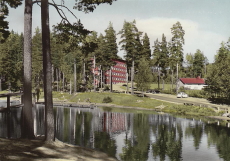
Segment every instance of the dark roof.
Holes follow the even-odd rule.
[[[180,81],[184,84],[205,84],[205,80],[202,78],[198,77],[196,78],[180,78]]]

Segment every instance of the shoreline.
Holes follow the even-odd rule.
[[[27,161],[31,160],[36,161],[44,161],[42,160],[51,161],[61,161],[59,160],[66,161],[117,161],[117,159],[115,158],[109,157],[106,153],[95,150],[82,147],[65,143],[62,142],[55,138],[55,142],[49,143],[44,142],[41,138],[37,138],[32,140],[22,139],[8,139],[0,138],[0,152],[1,150],[0,156],[0,160],[2,161],[6,160],[15,161],[22,161],[26,160]]]
[[[40,161],[44,160],[51,161],[59,160],[68,161],[72,160],[89,161],[117,161],[116,158],[109,157],[106,153],[98,151],[93,149],[89,149],[82,147],[65,143],[60,141],[57,139],[52,143],[47,143],[42,140],[42,137],[33,140],[19,139],[6,139],[0,138],[0,149],[1,153],[0,156],[0,160],[10,160],[14,161],[23,160],[29,160]],[[155,108],[150,109],[141,107],[135,107],[125,106],[108,103],[99,103],[79,102],[77,103],[65,101],[58,101],[55,97],[54,101],[54,105],[58,104],[63,106],[70,107],[70,105],[74,106],[81,105],[85,105],[89,106],[91,105],[99,107],[106,107],[126,109],[136,110],[155,111],[157,112],[157,109]],[[230,120],[230,118],[221,116],[203,116],[219,120]],[[36,104],[40,104],[44,103],[42,99],[39,100],[41,101]]]

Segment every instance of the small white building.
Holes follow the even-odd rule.
[[[199,90],[203,89],[206,85],[205,84],[205,80],[202,78],[199,77],[195,78],[180,78],[177,82],[177,86],[179,90],[182,87],[184,87],[184,89],[195,90]]]

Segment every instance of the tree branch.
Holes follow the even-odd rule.
[[[71,24],[68,20],[65,14],[62,9],[58,8],[61,7],[62,7],[68,10],[72,15],[73,16],[78,20],[78,19],[74,13],[67,7],[63,5],[59,5],[55,3],[54,0],[52,0],[53,2],[54,3],[50,3],[50,1],[48,4],[54,7],[57,11],[59,15],[62,19],[63,20],[67,21],[70,25]],[[41,3],[41,1],[33,1],[33,3],[31,4],[33,4],[37,3],[39,5],[38,3]]]

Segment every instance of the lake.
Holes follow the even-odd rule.
[[[85,108],[57,107],[54,108],[56,123],[56,137],[60,140],[67,143],[81,146],[105,152],[109,155],[123,161],[169,161],[173,160],[178,161],[182,160],[189,161],[230,161],[230,156],[229,150],[230,148],[230,128],[226,125],[210,119],[202,118],[193,118],[177,117],[167,114],[160,114],[149,111],[136,111],[106,108],[93,108],[95,109]],[[21,136],[20,124],[21,114],[21,109],[12,109],[10,121],[10,130],[7,130],[7,118],[6,114],[0,113],[0,137],[7,137],[8,134],[13,138],[17,138]],[[44,135],[44,106],[36,106],[35,131],[36,135]]]

